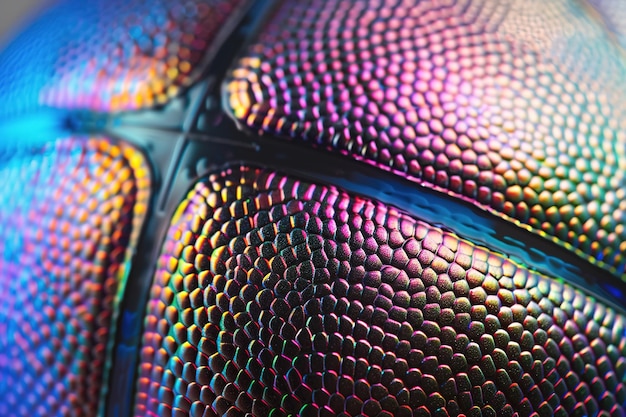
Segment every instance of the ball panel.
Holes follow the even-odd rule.
[[[224,102],[235,119],[254,130],[334,150],[472,202],[559,243],[616,274],[623,275],[626,267],[626,112],[625,97],[626,65],[618,48],[602,25],[574,3],[562,1],[534,2],[509,1],[425,2],[313,0],[304,2],[282,2],[233,69],[224,86]]]
[[[28,30],[9,46],[0,59],[0,78],[4,80],[0,88],[0,116],[11,116],[17,113],[33,110],[42,105],[72,109],[85,109],[104,112],[139,109],[163,104],[197,79],[203,69],[201,63],[231,16],[244,4],[246,0],[190,0],[182,2],[170,0],[151,1],[137,0],[92,1],[66,0],[48,11]]]
[[[162,249],[148,307],[140,363],[135,416],[192,415],[314,416],[509,415],[592,415],[602,411],[620,414],[625,401],[626,345],[624,317],[565,283],[533,272],[501,256],[373,200],[344,193],[334,187],[312,184],[268,170],[239,166],[200,180],[179,206]]]
[[[97,414],[106,382],[112,331],[127,271],[127,263],[146,214],[150,188],[150,177],[145,160],[134,148],[102,138],[72,137],[47,144],[44,148],[5,155],[0,161],[0,176],[4,185],[0,190],[0,360],[0,416],[93,416]]]

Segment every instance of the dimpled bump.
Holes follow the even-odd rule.
[[[436,2],[331,0],[311,0],[299,2],[283,1],[232,70],[225,86],[225,102],[234,118],[254,130],[306,142],[334,150],[472,202],[571,249],[583,257],[621,276],[626,267],[626,69],[621,51],[598,19],[587,14],[581,3],[564,1],[478,0]]]
[[[143,157],[130,147],[100,138],[69,138],[50,143],[45,148],[11,155],[3,154],[0,163],[0,416],[95,416],[106,375],[110,329],[131,249],[137,237],[146,209],[150,183],[149,174]]]
[[[309,184],[270,171],[238,166],[199,181],[179,206],[162,249],[146,316],[135,416],[428,416],[466,415],[471,416],[583,416],[604,412],[621,415],[626,399],[626,343],[624,317],[564,283],[534,273],[498,255],[374,201],[349,195],[331,187]]]
[[[66,0],[48,11],[27,31],[9,46],[0,57],[0,116],[30,110],[39,104],[57,107],[86,109],[100,111],[131,110],[164,103],[193,82],[202,70],[198,65],[227,18],[243,0],[188,0],[184,1],[164,0],[153,1],[139,0],[101,0],[86,2],[79,0]]]

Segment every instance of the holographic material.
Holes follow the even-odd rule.
[[[0,116],[31,110],[38,105],[106,111],[130,110],[162,104],[198,78],[203,69],[200,64],[230,15],[245,0],[157,0],[98,0],[94,1],[66,0],[48,11],[27,31],[12,43],[0,58]]]
[[[596,415],[601,411],[621,416],[625,402],[626,352],[625,317],[560,281],[539,275],[496,254],[406,215],[379,202],[347,194],[332,187],[310,184],[270,171],[241,166],[198,181],[174,215],[159,261],[145,323],[135,416],[385,416],[546,416]]]
[[[254,130],[332,149],[472,202],[571,249],[583,257],[621,276],[626,267],[626,67],[623,52],[591,8],[573,1],[475,0],[456,2],[419,2],[335,0],[283,1],[244,54],[225,83],[225,101],[234,118]]]
[[[614,36],[616,41],[619,42],[622,48],[626,48],[626,8],[623,7],[623,3],[618,0],[588,0],[588,2],[601,20],[608,30],[611,35]]]
[[[45,148],[2,157],[0,163],[0,416],[96,416],[108,371],[108,353],[117,306],[127,271],[127,264],[147,209],[150,179],[145,160],[134,148],[102,138],[80,138],[75,137],[48,144]]]

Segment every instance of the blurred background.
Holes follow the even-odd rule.
[[[50,2],[50,0],[0,0],[0,49],[4,48],[9,41],[31,20],[39,9]]]

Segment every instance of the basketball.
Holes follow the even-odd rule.
[[[64,0],[48,5],[0,54],[0,416],[381,417],[440,416],[623,416],[626,412],[626,10],[617,0],[180,0]]]

